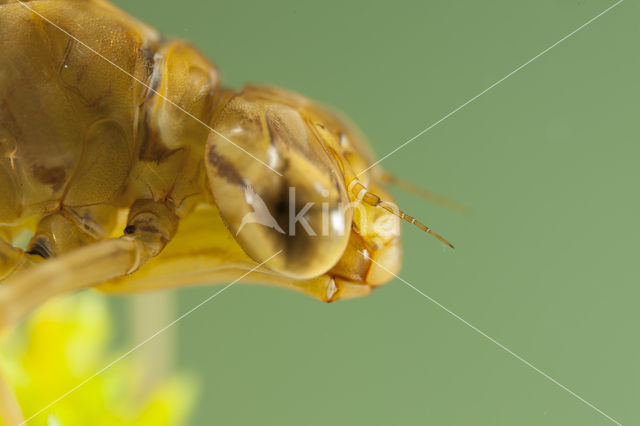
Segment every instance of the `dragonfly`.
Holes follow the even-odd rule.
[[[327,302],[362,296],[391,280],[402,264],[401,220],[406,220],[453,248],[450,243],[421,222],[399,210],[386,186],[395,183],[415,192],[420,190],[373,165],[375,158],[368,143],[358,128],[333,110],[296,93],[275,87],[249,84],[236,91],[223,86],[216,66],[188,42],[163,38],[157,30],[101,0],[0,1],[0,174],[0,330],[10,330],[35,308],[53,296],[91,287],[107,292],[126,293],[239,280],[293,289]]]

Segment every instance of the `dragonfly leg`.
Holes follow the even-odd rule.
[[[22,250],[14,247],[4,239],[0,238],[0,283],[7,279],[19,270],[31,264],[35,261],[34,256],[30,256]]]
[[[92,242],[58,255],[53,256],[14,275],[0,286],[0,331],[12,329],[23,317],[49,299],[55,296],[86,288],[133,273],[158,253],[171,238],[177,227],[177,217],[161,205],[150,203],[136,203],[132,208],[129,222],[122,237]]]

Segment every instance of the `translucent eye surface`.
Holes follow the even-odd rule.
[[[322,141],[309,125],[309,121],[295,107],[260,97],[255,91],[244,91],[230,100],[220,113],[214,125],[217,131],[231,139],[233,144],[214,132],[210,135],[207,146],[207,173],[212,194],[220,212],[230,231],[246,253],[260,264],[281,250],[280,254],[267,262],[268,267],[279,274],[299,279],[314,277],[324,273],[337,263],[346,248],[351,230],[352,214],[343,177],[336,162],[326,151]]]

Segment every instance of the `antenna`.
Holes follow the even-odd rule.
[[[430,234],[437,239],[452,248],[456,248],[451,243],[441,236],[433,231],[427,226],[413,217],[406,214],[402,211],[394,204],[384,201],[378,196],[368,191],[366,187],[358,180],[356,178],[349,184],[348,191],[358,199],[369,205],[376,207],[380,207],[387,211],[416,226],[425,232]]]
[[[434,203],[456,211],[463,214],[468,214],[471,209],[466,205],[450,199],[429,190],[416,185],[411,182],[395,176],[383,170],[381,177],[384,182],[395,186],[407,192]]]

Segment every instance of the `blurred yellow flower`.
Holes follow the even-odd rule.
[[[0,363],[10,383],[15,390],[25,418],[30,417],[97,372],[125,351],[112,352],[109,347],[113,326],[105,297],[94,291],[87,291],[50,301],[35,313],[31,319],[0,346]],[[137,373],[132,359],[126,358],[89,381],[42,413],[30,420],[29,425],[63,426],[88,425],[99,426],[114,425],[169,426],[185,424],[195,401],[196,391],[194,382],[189,376],[175,374],[163,380],[148,391],[142,381],[142,375]]]

